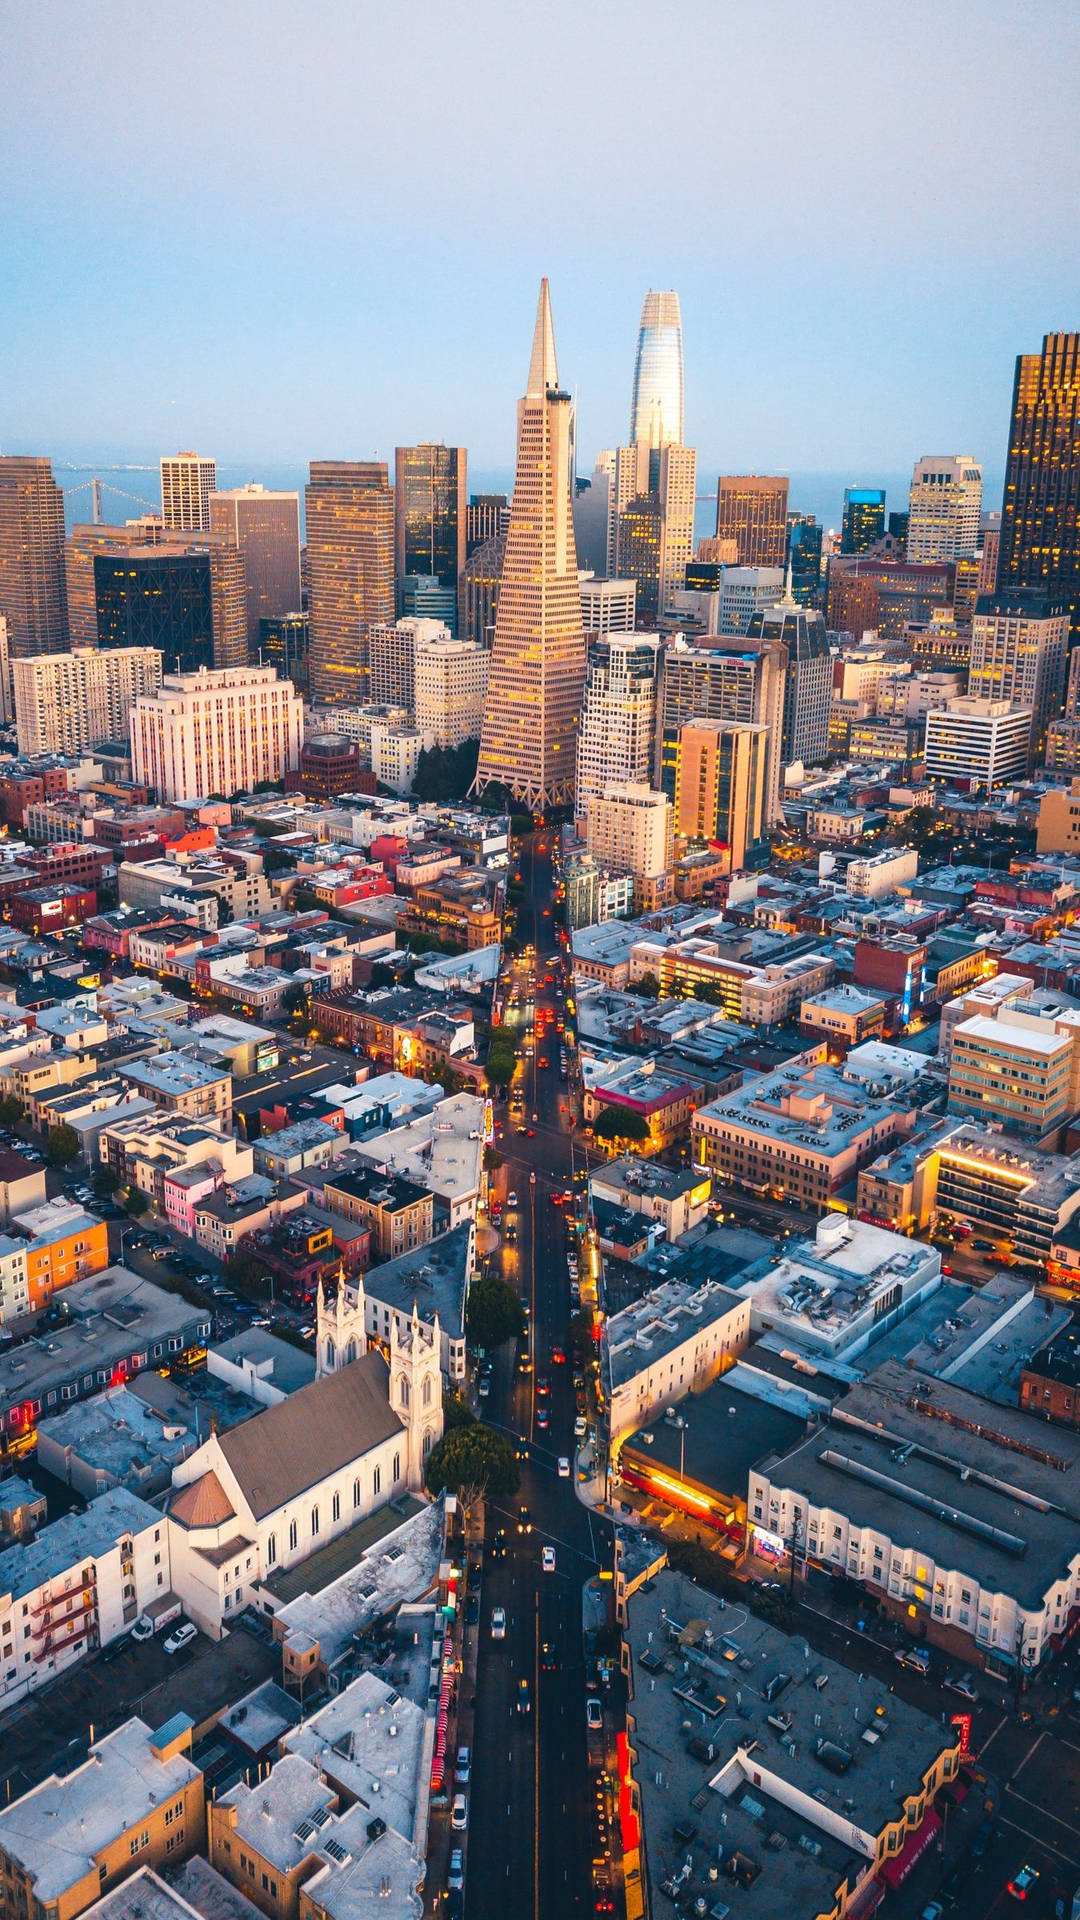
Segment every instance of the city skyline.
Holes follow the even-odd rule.
[[[904,469],[930,446],[971,448],[993,483],[1016,343],[1070,325],[1076,270],[1060,241],[1080,180],[1069,109],[1078,71],[1074,13],[1045,4],[1019,24],[1004,4],[982,7],[975,46],[960,8],[918,6],[901,45],[847,3],[826,8],[811,35],[793,5],[777,5],[775,32],[726,34],[713,9],[689,5],[657,48],[644,8],[624,8],[617,36],[606,18],[556,8],[548,30],[568,59],[529,71],[531,112],[547,119],[551,160],[519,152],[516,31],[485,5],[433,22],[423,64],[367,9],[320,8],[321,33],[298,36],[284,9],[238,7],[214,19],[214,61],[202,59],[211,16],[196,7],[189,32],[165,22],[151,47],[122,3],[77,26],[65,6],[9,12],[9,57],[24,79],[3,130],[11,272],[0,298],[11,376],[0,424],[4,449],[209,446],[223,462],[370,456],[431,438],[468,446],[474,470],[511,463],[506,410],[517,389],[512,346],[543,272],[558,291],[564,376],[579,401],[579,447],[588,455],[623,438],[637,315],[646,286],[680,291],[686,342],[686,442],[717,470]],[[668,167],[639,191],[632,241],[617,238],[618,174],[576,159],[584,126],[601,136],[648,42],[653,86],[677,79],[685,123],[703,106],[722,33],[727,97],[724,126],[707,141],[674,143]],[[158,191],[160,126],[182,110],[192,139],[211,152],[220,141],[226,104],[239,165],[259,168],[258,192],[208,201],[200,183],[171,186],[165,218]],[[445,211],[425,245],[424,286],[440,288],[438,325],[416,293],[416,259],[398,235],[397,210],[438,177]],[[482,198],[488,227],[508,237],[464,266],[457,214]],[[353,87],[362,61],[369,121],[363,168],[352,164]],[[768,110],[769,148],[731,194],[731,169]],[[249,326],[254,288],[289,283],[291,258],[305,298],[260,300],[258,329]],[[408,151],[380,135],[406,96],[418,135]],[[78,325],[80,290],[93,289],[93,323]],[[935,62],[920,58],[920,22],[934,32]],[[1029,67],[1041,76],[1037,96],[1012,84]],[[949,242],[943,247],[942,205],[958,209]],[[915,192],[930,165],[941,192]],[[123,126],[123,138],[102,144],[100,126]],[[992,197],[993,220],[967,217]],[[485,44],[482,76],[469,50]]]

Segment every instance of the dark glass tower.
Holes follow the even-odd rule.
[[[1045,335],[1041,353],[1017,357],[1000,536],[997,584],[1001,594],[1018,587],[1042,587],[1069,606],[1072,644],[1080,642],[1080,333]]]
[[[466,505],[466,450],[438,443],[396,448],[394,485],[395,561],[399,616],[406,613],[402,582],[416,576],[438,579],[439,586],[458,594],[466,557],[467,510]]]
[[[884,535],[885,527],[885,490],[869,488],[849,488],[845,489],[841,541],[841,554],[855,554],[865,551]]]
[[[99,554],[93,557],[98,643],[101,648],[149,646],[161,649],[165,671],[189,672],[214,665],[212,581],[209,551],[178,553],[162,549],[122,554]]]
[[[787,519],[787,562],[790,569],[790,590],[793,598],[802,606],[816,605],[821,591],[822,527],[814,516],[789,512]]]

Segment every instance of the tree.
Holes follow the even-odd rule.
[[[224,1271],[228,1284],[241,1292],[265,1294],[268,1270],[264,1261],[250,1249],[240,1246],[230,1253],[224,1264]]]
[[[504,1163],[502,1154],[492,1144],[484,1147],[483,1158],[484,1171],[491,1172],[497,1171]]]
[[[124,1202],[125,1209],[133,1217],[138,1217],[147,1211],[150,1205],[149,1197],[137,1186],[131,1185],[128,1189]]]
[[[444,1390],[442,1402],[444,1421],[444,1434],[457,1428],[471,1426],[476,1423],[476,1417],[459,1393]]]
[[[634,985],[633,991],[643,997],[655,999],[659,997],[660,993],[659,981],[655,975],[650,972],[643,975]]]
[[[295,982],[284,989],[282,1000],[282,1007],[284,1012],[290,1015],[295,1015],[306,1011],[308,1003],[308,997],[307,990],[302,983]]]
[[[454,747],[436,747],[421,751],[411,790],[411,798],[422,801],[444,802],[464,799],[475,777],[479,746],[478,738],[471,738]]]
[[[610,1141],[623,1140],[639,1144],[647,1142],[651,1137],[648,1123],[643,1116],[630,1110],[608,1106],[603,1108],[593,1125],[593,1134],[596,1139]]]
[[[81,1154],[81,1143],[79,1135],[67,1124],[62,1123],[50,1128],[46,1137],[45,1152],[49,1165],[55,1168],[62,1168],[70,1165]]]
[[[0,1123],[7,1126],[14,1125],[23,1118],[22,1102],[12,1095],[7,1095],[0,1099]]]
[[[517,1050],[512,1036],[507,1029],[500,1028],[493,1034],[489,1046],[485,1070],[489,1088],[496,1085],[507,1086],[512,1078],[517,1060]]]
[[[524,1321],[520,1300],[515,1292],[497,1274],[476,1279],[469,1290],[467,1312],[467,1328],[469,1337],[475,1346],[486,1348],[498,1346],[522,1333]]]
[[[435,1495],[448,1491],[455,1493],[465,1508],[488,1496],[506,1499],[517,1493],[521,1475],[509,1440],[483,1423],[475,1422],[460,1425],[445,1433],[429,1455],[426,1471],[427,1488]]]
[[[110,1166],[103,1164],[96,1169],[93,1179],[93,1184],[95,1193],[99,1199],[108,1199],[118,1191],[121,1185],[120,1178]]]

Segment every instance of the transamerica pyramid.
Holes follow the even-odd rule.
[[[548,281],[541,286],[526,393],[518,406],[517,468],[498,603],[475,791],[497,781],[530,810],[567,805],[573,798],[576,739],[584,686],[585,648],[570,495],[571,397],[559,385]]]

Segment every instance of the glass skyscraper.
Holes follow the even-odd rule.
[[[448,613],[441,613],[456,633],[456,603],[466,556],[466,449],[425,442],[415,446],[396,448],[394,491],[395,538],[395,567],[399,614],[411,613],[404,600],[405,580],[417,577],[435,578],[440,586],[451,591],[455,602]]]
[[[668,443],[682,444],[684,427],[684,372],[681,315],[678,293],[670,291],[647,291],[643,302],[635,363],[631,409],[630,442],[655,447]]]
[[[885,534],[885,490],[860,487],[845,489],[840,552],[844,554],[857,554],[865,551]]]
[[[997,581],[998,591],[1010,593],[1016,587],[1038,587],[1069,605],[1074,645],[1080,637],[1080,333],[1045,335],[1041,352],[1017,358],[1002,516]]]

